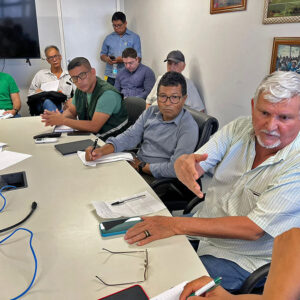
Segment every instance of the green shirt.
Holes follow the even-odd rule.
[[[13,105],[10,94],[17,93],[19,92],[19,90],[13,77],[8,74],[0,72],[0,109],[9,110],[13,109]]]

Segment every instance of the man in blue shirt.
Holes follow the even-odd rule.
[[[149,94],[153,87],[155,82],[155,76],[153,71],[148,67],[140,63],[136,50],[132,48],[127,48],[122,52],[122,56],[125,67],[117,75],[115,83],[115,87],[122,93],[124,97],[138,97],[146,99],[147,95]]]
[[[186,82],[184,78],[180,73],[172,72],[167,72],[161,79],[158,86],[158,106],[153,106],[143,112],[134,125],[133,125],[124,132],[114,138],[109,138],[106,145],[100,148],[94,150],[90,147],[86,149],[86,160],[93,160],[97,159],[104,155],[115,152],[119,152],[132,149],[141,143],[141,147],[137,153],[137,158],[131,164],[139,173],[151,175],[156,178],[167,177],[176,177],[174,169],[174,161],[183,153],[192,153],[195,149],[196,145],[198,141],[199,129],[191,114],[187,110],[183,108],[186,98]]]
[[[114,32],[108,35],[105,39],[103,43],[100,55],[101,60],[106,63],[106,66],[104,75],[107,76],[107,80],[110,84],[114,85],[115,82],[116,72],[118,72],[124,67],[123,60],[121,55],[124,49],[130,47],[134,48],[137,52],[139,58],[141,58],[141,45],[139,36],[133,32],[127,29],[127,25],[126,18],[125,14],[121,12],[115,12],[112,17],[112,23],[114,30]]]

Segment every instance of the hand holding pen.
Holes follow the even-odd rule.
[[[93,144],[94,145],[89,147],[85,150],[86,152],[85,157],[87,161],[92,161],[97,159],[101,157],[102,155],[100,151],[99,152],[95,151],[97,146],[98,138],[96,138]]]

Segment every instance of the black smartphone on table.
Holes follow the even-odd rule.
[[[148,300],[149,298],[143,289],[140,285],[135,285],[128,288],[122,290],[113,294],[109,295],[99,299],[97,300]]]

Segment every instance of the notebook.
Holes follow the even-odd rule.
[[[78,141],[74,142],[72,142],[60,144],[53,145],[62,155],[77,153],[77,151],[84,151],[87,147],[92,146],[93,146],[94,142],[94,141],[90,139],[87,139]],[[97,148],[99,147],[97,144]]]

